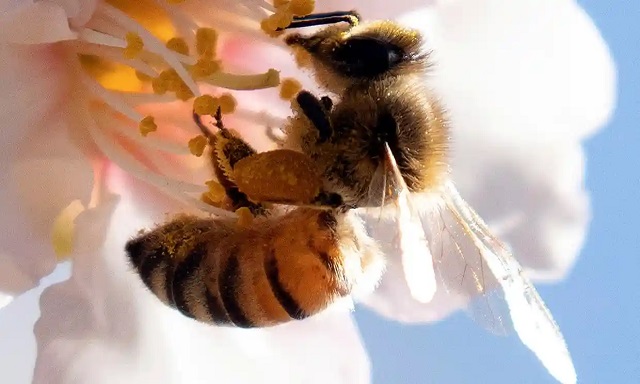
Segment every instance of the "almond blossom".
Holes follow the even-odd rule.
[[[1,219],[0,286],[5,302],[38,284],[58,263],[51,240],[52,234],[59,254],[72,258],[71,279],[46,288],[40,299],[41,315],[35,327],[38,351],[33,380],[38,383],[119,382],[189,383],[215,380],[229,383],[259,381],[361,383],[370,382],[369,362],[349,310],[338,307],[304,321],[264,330],[229,329],[198,324],[165,307],[143,288],[125,262],[123,245],[138,230],[162,221],[167,213],[181,211],[223,213],[199,200],[210,174],[205,158],[193,156],[188,144],[199,133],[191,121],[193,98],[212,93],[227,109],[226,122],[261,150],[273,147],[264,127],[278,127],[289,112],[288,102],[278,97],[280,79],[296,77],[306,89],[316,90],[314,83],[298,70],[288,51],[276,40],[260,30],[260,22],[276,10],[269,2],[248,0],[238,1],[79,1],[45,0],[0,3],[0,51],[5,89],[0,116],[5,132],[0,173],[5,192],[0,200]],[[595,27],[574,2],[520,0],[514,1],[413,1],[394,7],[382,2],[318,2],[316,10],[361,9],[364,17],[395,17],[417,9],[400,20],[423,31],[434,53],[436,68],[425,78],[438,90],[452,117],[454,144],[452,163],[455,180],[464,195],[512,247],[516,256],[535,276],[545,280],[560,279],[570,270],[583,242],[589,216],[589,200],[583,185],[584,157],[581,142],[605,123],[613,105],[614,73],[610,56]],[[411,300],[396,255],[389,251],[388,269],[378,290],[364,301],[383,315],[400,321],[435,321],[465,304],[439,297],[427,306]],[[197,53],[198,28],[215,29],[215,56]]]

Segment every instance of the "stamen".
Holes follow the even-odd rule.
[[[92,29],[84,28],[78,34],[78,40],[83,41],[101,46],[107,46],[121,48],[125,48],[127,45],[126,41],[117,37],[100,32]]]
[[[126,65],[145,75],[152,77],[157,77],[157,72],[149,64],[139,59],[130,60],[122,58],[122,49],[118,47],[102,46],[86,42],[76,42],[74,43],[69,43],[77,54],[81,54],[97,56],[108,60]]]
[[[177,37],[174,37],[167,42],[166,45],[167,48],[173,51],[181,54],[187,56],[189,55],[189,48],[185,40],[181,38]]]
[[[215,98],[211,95],[205,94],[195,99],[193,105],[193,109],[195,113],[201,116],[208,115],[213,116],[216,112],[219,105],[220,107],[220,99]]]
[[[298,94],[302,88],[301,84],[298,80],[291,78],[282,79],[279,96],[284,100],[290,100]]]
[[[128,32],[125,37],[127,44],[123,52],[123,56],[127,59],[135,59],[142,51],[144,47],[144,43],[140,36],[132,32]]]
[[[259,20],[263,18],[268,14],[274,11],[273,9],[265,9],[266,7],[273,8],[271,5],[264,1],[259,1],[261,4],[256,4],[258,1],[252,0],[240,0],[238,2],[242,10],[244,10],[243,14],[247,17],[253,20]]]
[[[94,80],[84,73],[80,78],[82,82],[97,98],[101,100],[118,112],[136,122],[142,120],[143,116],[124,102],[117,94],[109,91],[104,88]]]
[[[213,29],[209,28],[199,28],[196,33],[196,50],[199,56],[206,59],[212,59],[215,55],[215,49],[217,44],[218,36],[217,32]]]
[[[201,157],[208,143],[208,139],[204,136],[203,135],[199,135],[189,140],[188,145],[189,149],[191,153],[192,154],[197,157]]]
[[[296,16],[305,16],[312,13],[315,7],[315,0],[291,0],[289,4],[289,10]]]
[[[197,24],[188,17],[178,8],[170,6],[167,6],[167,1],[159,0],[157,1],[160,6],[167,14],[170,18],[173,25],[176,27],[180,34],[186,37],[192,35],[192,32],[198,28]]]
[[[237,102],[234,97],[230,94],[229,93],[225,93],[220,96],[218,100],[221,111],[221,113],[226,114],[230,114],[234,112],[237,106]]]
[[[118,94],[121,99],[129,105],[135,107],[146,104],[155,104],[170,103],[175,102],[175,97],[168,95],[159,95],[154,93],[142,92],[123,92],[113,91]]]
[[[219,61],[209,60],[211,59],[202,58],[197,61],[197,63],[189,68],[190,73],[195,80],[200,80],[205,78],[211,75],[220,70],[221,66]]]
[[[153,185],[166,194],[184,203],[221,217],[236,217],[233,213],[206,204],[200,200],[185,194],[188,193],[203,193],[207,190],[203,186],[199,186],[171,179],[155,174],[139,164],[131,155],[117,147],[112,140],[107,137],[97,126],[91,117],[89,117],[90,123],[86,126],[93,140],[101,151],[112,161],[121,168],[130,174],[139,179]]]
[[[194,95],[199,96],[199,89],[193,80],[177,58],[178,54],[168,49],[154,36],[123,12],[105,3],[100,3],[98,10],[118,23],[135,32],[142,38],[146,46],[153,52],[158,53],[170,67],[174,69],[189,90]],[[180,89],[180,96],[185,96],[186,92]]]
[[[95,119],[97,119],[101,126],[107,127],[111,130],[118,134],[128,138],[134,141],[142,147],[160,151],[176,155],[188,155],[190,154],[189,150],[182,145],[162,140],[151,136],[141,137],[138,131],[132,129],[128,129],[123,126],[122,122],[117,119],[113,114],[101,113],[95,110],[94,115]]]
[[[146,116],[140,121],[139,126],[139,130],[142,136],[146,137],[149,133],[154,132],[157,130],[157,126],[155,123],[153,116]]]
[[[235,90],[252,90],[276,87],[280,84],[279,71],[270,68],[267,72],[261,74],[249,75],[240,75],[221,72],[214,73],[202,79],[202,81],[215,86]]]

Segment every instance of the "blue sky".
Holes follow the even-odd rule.
[[[560,284],[539,287],[539,291],[562,328],[573,356],[580,383],[640,383],[640,244],[640,80],[640,1],[616,2],[588,0],[579,2],[595,21],[612,51],[618,70],[618,105],[614,116],[607,127],[587,142],[587,184],[592,200],[593,219],[587,241],[576,266],[569,277]],[[386,321],[361,308],[357,313],[358,322],[372,360],[375,384],[430,383],[523,383],[555,383],[529,351],[514,338],[500,338],[487,333],[462,314],[436,325],[424,326],[408,326]]]

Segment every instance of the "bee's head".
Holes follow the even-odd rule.
[[[353,26],[332,25],[312,35],[290,34],[284,40],[289,46],[306,51],[311,58],[310,62],[318,82],[328,90],[337,93],[354,84],[390,77],[423,72],[428,66],[428,55],[423,52],[423,40],[419,32],[399,25],[390,21],[377,21]]]

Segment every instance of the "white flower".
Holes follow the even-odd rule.
[[[34,383],[107,382],[189,383],[216,380],[220,382],[274,381],[368,383],[368,360],[350,315],[339,308],[302,322],[266,330],[240,330],[200,325],[159,304],[127,270],[122,245],[138,230],[164,219],[164,213],[188,209],[207,209],[196,198],[208,173],[206,162],[189,155],[186,142],[197,133],[191,122],[190,103],[175,102],[175,96],[132,97],[104,90],[103,84],[129,86],[137,81],[130,73],[96,81],[88,74],[115,75],[94,62],[78,61],[78,52],[115,60],[122,57],[121,43],[133,27],[126,14],[139,16],[156,33],[167,31],[155,2],[44,0],[0,4],[0,51],[3,91],[0,112],[3,136],[0,164],[0,182],[4,189],[0,201],[0,291],[10,298],[38,284],[57,264],[48,236],[56,217],[73,201],[70,211],[77,214],[71,279],[47,288],[41,298],[41,316],[35,328],[38,352]],[[509,2],[411,1],[391,9],[382,1],[362,7],[364,17],[395,16],[419,6],[426,8],[406,19],[425,31],[437,54],[437,68],[430,78],[452,114],[455,140],[454,177],[463,194],[491,224],[502,225],[502,236],[509,241],[520,261],[543,278],[560,278],[569,270],[580,248],[588,220],[588,198],[583,186],[583,155],[580,141],[606,122],[613,100],[613,71],[610,57],[594,27],[574,2],[520,0]],[[258,1],[186,1],[178,6],[160,0],[181,36],[196,23],[230,33],[218,47],[225,71],[255,73],[268,83],[270,67],[282,70],[281,77],[299,75],[288,53],[255,28],[268,4]],[[444,302],[420,306],[410,298],[393,254],[381,287],[366,302],[385,316],[407,321],[438,320],[460,304]],[[226,120],[260,148],[267,148],[263,126],[277,124],[288,112],[287,102],[275,102],[277,90],[267,89],[238,96],[238,110]],[[180,67],[176,59],[193,63],[194,57],[178,57],[137,29],[146,47],[160,54],[162,63]],[[153,114],[159,130],[142,139],[137,133],[138,119]],[[345,8],[344,2],[318,1],[319,10]],[[125,61],[152,75],[144,63]],[[183,80],[196,95],[199,89],[185,76]],[[118,118],[115,111],[124,112],[130,120]],[[301,79],[306,87],[314,89],[310,80]],[[203,93],[212,90],[200,82]],[[125,9],[124,15],[108,4]]]

